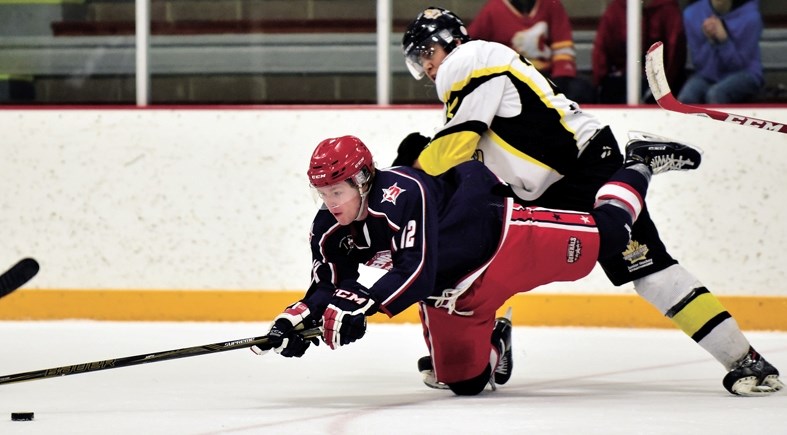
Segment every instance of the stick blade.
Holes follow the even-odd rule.
[[[673,96],[669,87],[663,60],[663,43],[659,41],[651,45],[646,54],[645,65],[646,76],[652,93],[658,105],[666,110],[680,113],[693,115],[736,124],[783,133],[787,133],[787,125],[780,123],[711,109],[682,103]]]
[[[647,80],[652,93],[657,102],[667,95],[671,93],[664,68],[663,57],[663,43],[659,41],[651,45],[646,54],[646,64],[645,68]]]
[[[6,272],[0,275],[0,298],[14,291],[26,283],[38,273],[40,267],[37,261],[32,258],[24,258],[14,265]]]

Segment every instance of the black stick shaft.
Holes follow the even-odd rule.
[[[163,351],[78,364],[0,376],[0,384],[7,384],[91,372],[131,366],[208,354],[246,348],[256,345],[263,345],[268,343],[268,338],[263,336],[229,341],[179,349]],[[321,333],[318,327],[299,332],[306,338],[318,337]]]
[[[14,291],[26,283],[38,273],[39,269],[39,264],[33,258],[26,258],[21,260],[0,276],[0,298]]]

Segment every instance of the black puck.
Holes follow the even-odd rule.
[[[32,412],[15,412],[11,414],[11,420],[14,421],[32,421],[34,418],[34,413]]]

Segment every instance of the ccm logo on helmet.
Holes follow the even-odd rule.
[[[348,290],[337,289],[334,294],[335,297],[339,297],[356,303],[362,305],[367,302],[368,298],[362,297],[353,292],[347,291]]]

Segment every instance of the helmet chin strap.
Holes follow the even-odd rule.
[[[353,221],[359,221],[364,211],[367,206],[368,195],[371,187],[371,183],[370,182],[366,184],[369,188],[368,187],[364,193],[363,187],[359,185],[358,190],[360,195],[361,201],[358,212]]]

